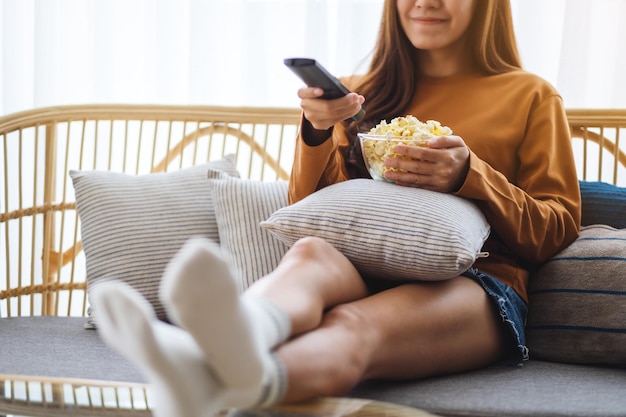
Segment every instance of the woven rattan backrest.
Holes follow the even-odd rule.
[[[67,172],[71,169],[85,170],[96,169],[139,174],[172,170],[219,158],[228,153],[237,153],[238,168],[243,177],[264,180],[286,179],[291,168],[300,113],[297,109],[205,107],[197,106],[138,106],[98,105],[38,109],[0,118],[0,170],[2,176],[0,190],[0,317],[43,315],[86,315],[85,257],[81,249],[79,220],[76,213],[73,188]],[[568,116],[574,138],[573,144],[580,178],[626,185],[626,110],[568,110]]]
[[[234,108],[195,106],[141,106],[96,105],[47,108],[24,112],[0,118],[0,171],[2,175],[0,186],[0,317],[44,315],[85,315],[87,306],[85,275],[85,261],[80,240],[80,228],[69,170],[109,170],[133,174],[170,171],[220,158],[227,154],[237,154],[237,165],[242,177],[263,180],[287,179],[291,168],[300,116],[298,109],[256,108]]]
[[[626,109],[605,110],[595,109],[591,110],[579,109],[571,109],[567,112],[573,139],[573,148],[575,153],[579,179],[593,181],[599,181],[626,186]]]

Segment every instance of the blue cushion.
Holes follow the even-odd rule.
[[[584,226],[595,224],[605,224],[620,229],[626,228],[626,188],[616,186],[608,183],[596,181],[579,181],[582,201],[582,215],[581,224]]]

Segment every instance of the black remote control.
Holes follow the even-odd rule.
[[[337,78],[330,73],[314,59],[308,58],[288,58],[284,60],[284,64],[302,80],[308,87],[318,87],[324,89],[324,94],[319,98],[326,99],[336,99],[344,96],[350,92]],[[352,121],[360,121],[365,115],[365,110],[362,108],[357,114],[348,119]]]

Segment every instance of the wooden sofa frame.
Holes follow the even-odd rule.
[[[237,165],[242,177],[269,181],[289,178],[300,115],[300,109],[200,106],[122,105],[78,105],[35,109],[6,116],[0,118],[0,240],[0,318],[45,316],[86,317],[88,305],[85,276],[85,260],[81,244],[80,227],[69,170],[110,170],[132,174],[169,171],[216,159],[230,153],[237,154]],[[626,185],[626,110],[588,109],[569,109],[567,113],[571,129],[580,179]],[[4,375],[4,379],[20,380],[19,376]]]

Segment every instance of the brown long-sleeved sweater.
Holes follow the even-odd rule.
[[[475,267],[496,277],[513,288],[526,301],[529,270],[545,261],[578,237],[580,226],[580,196],[568,125],[561,98],[551,85],[539,77],[521,70],[491,76],[469,75],[421,79],[412,102],[404,115],[411,114],[423,121],[433,119],[452,128],[454,134],[462,137],[470,150],[470,168],[464,183],[456,194],[474,201],[480,208],[493,228],[484,248],[491,256],[477,260]],[[343,125],[336,125],[331,138],[318,146],[309,146],[299,137],[289,188],[289,200],[293,203],[330,184],[350,179],[344,156],[349,143]]]

